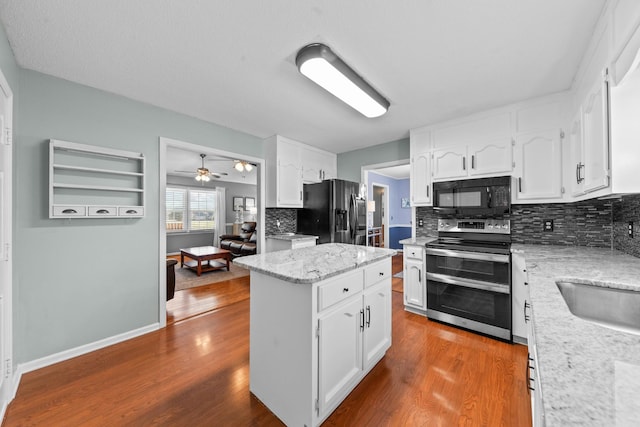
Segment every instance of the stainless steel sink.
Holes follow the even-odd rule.
[[[583,283],[566,281],[557,281],[556,283],[571,313],[583,319],[602,326],[626,332],[640,335],[640,290],[636,291],[632,290],[606,287]]]

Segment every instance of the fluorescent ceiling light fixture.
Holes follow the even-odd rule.
[[[336,55],[328,46],[318,43],[314,43],[301,48],[296,57],[296,64],[301,73],[350,106],[369,118],[379,117],[387,112],[390,103]]]

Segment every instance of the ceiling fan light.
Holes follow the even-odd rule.
[[[301,73],[329,92],[367,117],[372,118],[385,114],[389,107],[390,102],[372,87],[359,75],[338,57],[327,45],[315,43],[303,47],[296,56],[296,63]]]
[[[234,168],[239,172],[242,172],[243,170],[243,166],[242,162],[239,162],[239,161],[235,164]]]
[[[202,175],[197,175],[196,177],[195,175],[195,180],[197,181],[201,181],[202,179]]]
[[[248,172],[252,171],[253,167],[251,164],[247,163],[245,163],[245,168]]]

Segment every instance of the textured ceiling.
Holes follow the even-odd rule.
[[[569,89],[605,0],[359,0],[271,1],[79,0],[1,0],[0,16],[20,66],[199,118],[264,138],[276,133],[338,153],[407,137],[409,129],[485,109]],[[368,120],[300,75],[293,62],[297,50],[311,42],[325,42],[391,102],[390,112],[379,118]]]

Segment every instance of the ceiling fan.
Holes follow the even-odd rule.
[[[257,164],[243,160],[236,159],[232,161],[234,163],[233,167],[236,171],[241,172],[250,172],[257,167]],[[228,159],[210,159],[207,161],[216,162],[214,161],[221,162],[228,162],[232,160]]]
[[[211,177],[218,178],[224,175],[229,175],[224,172],[213,172],[208,169],[204,166],[204,161],[207,154],[200,154],[201,160],[202,162],[201,167],[197,168],[195,172],[195,181],[201,181],[206,182],[210,181]],[[181,173],[193,173],[193,171],[175,171]]]

